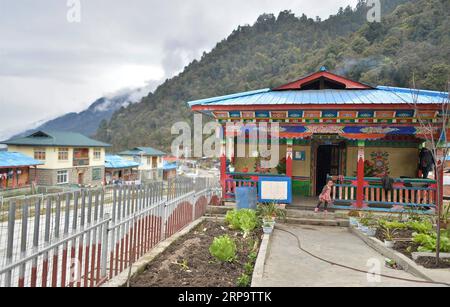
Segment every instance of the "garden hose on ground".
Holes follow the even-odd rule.
[[[314,254],[310,252],[302,247],[301,242],[299,236],[293,233],[278,226],[276,226],[276,229],[281,231],[287,233],[296,238],[299,250],[314,258],[318,260],[329,264],[333,266],[337,266],[346,269],[365,274],[374,274],[367,271],[341,264],[325,259]],[[438,282],[418,280],[411,279],[398,277],[382,274],[378,274],[378,276],[391,279],[409,282],[428,284],[442,285],[450,287],[450,283]]]

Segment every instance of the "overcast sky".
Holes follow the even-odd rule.
[[[45,119],[50,119],[65,113],[84,109],[97,98],[130,87],[140,87],[149,83],[153,86],[181,71],[185,65],[213,47],[219,41],[227,37],[238,25],[253,24],[261,13],[276,13],[289,8],[297,15],[304,13],[311,17],[319,16],[325,18],[337,12],[338,8],[349,4],[354,7],[357,0],[160,0],[0,0],[0,139],[30,127],[32,123]],[[80,1],[80,22],[69,22],[67,18],[77,21],[77,12],[72,3]]]

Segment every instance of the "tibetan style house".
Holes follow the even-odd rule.
[[[275,181],[287,179],[285,187],[292,196],[285,199],[297,203],[306,198],[318,195],[329,177],[336,182],[333,192],[336,208],[347,209],[353,207],[375,210],[399,211],[404,209],[431,210],[435,207],[437,196],[436,180],[422,179],[419,169],[419,153],[427,138],[418,120],[419,117],[437,125],[443,101],[448,97],[448,93],[381,86],[375,88],[329,72],[324,68],[299,80],[273,89],[265,89],[189,102],[192,110],[214,117],[224,128],[228,122],[240,122],[257,127],[258,122],[276,123],[280,125],[279,143],[280,163],[277,168],[263,170],[258,165],[258,154],[247,153],[246,157],[237,157],[236,147],[228,144],[236,141],[235,131],[225,131],[222,138],[221,181],[225,200],[234,201],[236,186],[257,186],[261,198],[261,177],[268,178],[273,177]],[[393,180],[392,189],[386,190],[382,187],[381,178],[387,175]],[[437,128],[436,137],[441,133]]]

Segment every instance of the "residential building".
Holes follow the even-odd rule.
[[[307,197],[319,195],[328,180],[333,179],[335,183],[333,187],[334,209],[360,208],[395,212],[409,209],[424,210],[435,209],[440,198],[437,187],[440,183],[426,177],[419,168],[419,151],[431,137],[437,139],[448,131],[442,131],[442,105],[449,93],[382,86],[374,87],[332,73],[323,68],[317,72],[290,83],[277,87],[193,101],[189,103],[192,110],[213,117],[222,126],[221,169],[221,181],[224,199],[234,201],[236,188],[242,186],[258,187],[259,201],[269,201],[302,204]],[[251,132],[245,134],[241,131],[264,132],[264,143],[270,144],[279,140],[279,146],[266,149],[279,155],[278,167],[264,168],[261,161],[273,158],[250,148],[250,139],[256,137]],[[245,156],[239,156],[235,142],[238,137],[244,137]],[[381,177],[391,177],[388,181],[393,183],[391,188],[384,190]],[[419,124],[425,120],[435,130],[425,129]],[[245,125],[245,129],[236,129],[236,124]],[[279,132],[273,136],[272,127]]]
[[[163,180],[163,157],[167,154],[159,150],[149,147],[137,147],[117,154],[125,159],[139,163],[139,180]]]
[[[43,163],[21,153],[15,152],[0,151],[0,190],[8,189],[12,189],[24,187],[29,185],[32,183],[31,178],[31,173],[36,173],[37,166]]]
[[[105,160],[105,184],[136,182],[139,178],[138,170],[139,166],[139,163],[132,161],[126,159],[117,155],[106,155]]]
[[[36,180],[39,185],[44,185],[48,186],[77,184],[78,185],[98,185],[103,184],[105,169],[105,149],[111,145],[97,141],[78,133],[66,132],[38,131],[24,137],[16,137],[0,143],[8,145],[8,151],[21,153],[38,161],[42,164],[37,166],[36,174],[32,173],[32,180]]]

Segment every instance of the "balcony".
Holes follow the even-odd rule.
[[[73,166],[77,167],[78,166],[89,166],[90,162],[89,155],[89,149],[87,148],[76,148],[78,149],[74,149],[73,162]]]
[[[73,166],[89,166],[89,158],[84,158],[86,159],[73,159]]]

